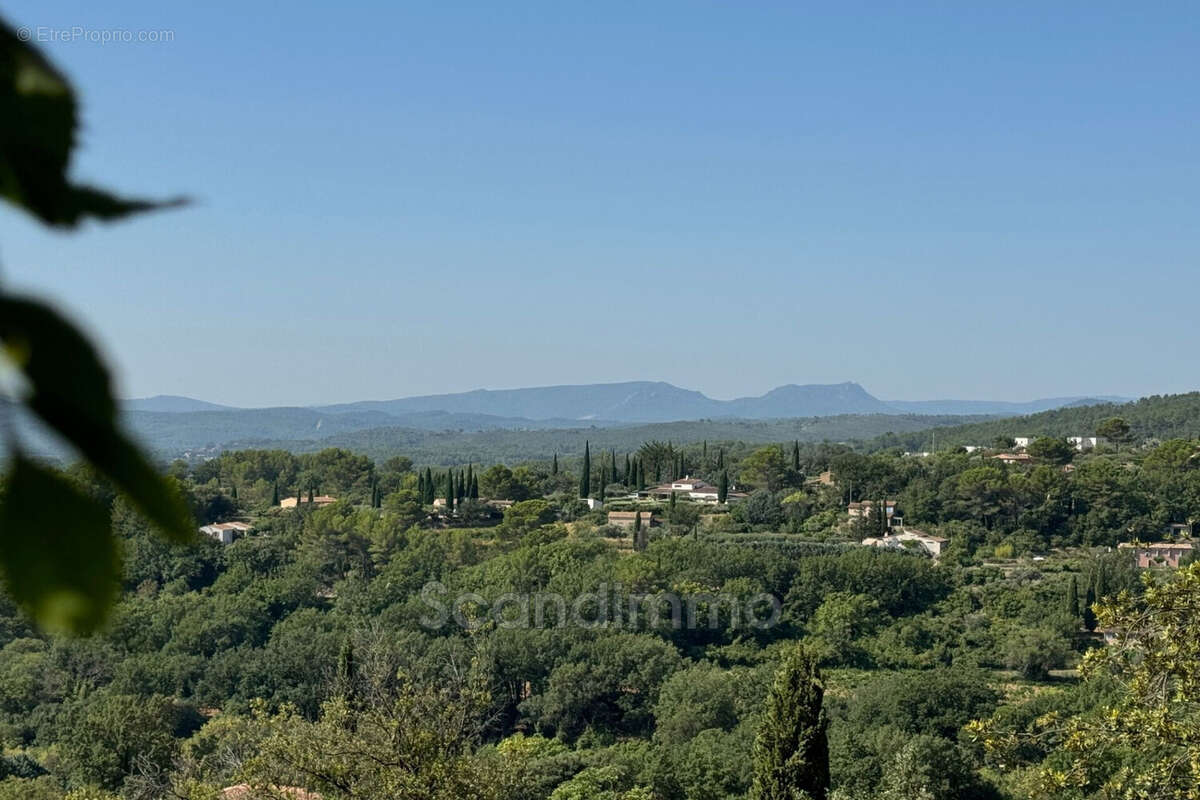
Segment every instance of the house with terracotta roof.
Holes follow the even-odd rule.
[[[1026,453],[999,453],[991,456],[991,458],[1006,464],[1027,464],[1033,462],[1033,457]]]
[[[853,519],[869,519],[874,512],[875,505],[876,501],[868,500],[850,502],[847,507],[847,513]],[[895,515],[896,509],[898,504],[896,500],[883,500],[883,507],[890,526]]]
[[[1178,568],[1184,558],[1191,555],[1194,549],[1191,541],[1143,543],[1137,541],[1121,543],[1117,546],[1119,550],[1132,551],[1136,563],[1139,568],[1153,568],[1157,567]]]
[[[226,545],[231,544],[238,537],[246,535],[254,527],[246,523],[236,521],[206,525],[199,528],[200,532]]]
[[[322,507],[336,502],[336,498],[328,495],[319,495],[314,497],[310,500],[305,497],[286,497],[280,500],[280,508],[296,508],[299,502],[310,503],[315,507]]]

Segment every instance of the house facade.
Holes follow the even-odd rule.
[[[1153,568],[1157,567],[1178,568],[1181,560],[1190,555],[1194,549],[1191,542],[1163,542],[1149,543],[1127,542],[1118,544],[1118,550],[1132,551],[1136,563],[1139,568]]]
[[[214,539],[225,545],[231,544],[237,537],[242,536],[253,530],[253,526],[243,522],[226,522],[207,525],[198,528],[201,533]]]

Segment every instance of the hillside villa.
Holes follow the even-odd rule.
[[[1166,542],[1144,543],[1134,541],[1118,544],[1118,550],[1132,551],[1138,568],[1162,567],[1178,568],[1182,559],[1192,554],[1194,548],[1192,542]]]
[[[946,538],[926,533],[917,529],[901,528],[898,533],[890,534],[883,537],[868,537],[860,543],[865,546],[889,549],[900,549],[917,548],[921,549],[934,558],[939,558],[948,542]]]
[[[317,507],[322,507],[336,502],[336,498],[326,495],[318,495],[310,499],[306,498],[288,497],[281,499],[280,504],[280,508],[297,508],[298,502],[311,503]]]
[[[688,476],[684,476],[671,482],[640,490],[635,495],[639,499],[669,500],[673,493],[679,498],[701,503],[718,503],[719,488],[700,479]],[[736,490],[732,483],[726,496],[726,503],[743,499],[749,495]]]
[[[208,536],[225,545],[231,544],[236,538],[247,534],[254,527],[246,523],[235,521],[205,525],[199,528],[200,533]]]

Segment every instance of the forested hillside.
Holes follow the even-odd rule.
[[[1081,682],[1074,668],[1098,661],[1101,624],[1116,629],[1135,614],[1146,586],[1116,543],[1194,521],[1200,511],[1200,441],[1178,440],[1077,453],[1060,440],[1045,439],[1032,463],[1007,466],[985,452],[945,451],[926,459],[814,443],[676,445],[654,440],[626,453],[589,447],[583,459],[552,458],[524,465],[474,464],[450,470],[397,456],[381,462],[347,451],[241,451],[169,470],[202,524],[240,519],[251,528],[226,545],[204,535],[185,546],[168,546],[102,481],[81,467],[66,473],[79,488],[109,504],[124,554],[120,599],[100,635],[79,639],[41,633],[22,607],[0,606],[0,800],[147,800],[164,797],[218,800],[223,789],[244,784],[255,800],[276,797],[274,787],[301,787],[329,800],[388,797],[434,800],[736,800],[774,796],[755,789],[797,745],[788,725],[808,725],[813,761],[794,777],[830,789],[829,800],[1010,800],[1095,797],[1104,783],[1187,780],[1153,772],[1161,753],[1177,759],[1189,746],[1155,740],[1148,751],[1099,762],[1064,745],[1063,732],[1087,729],[1099,748],[1120,746],[1110,709],[1137,703],[1103,675]],[[936,560],[922,547],[869,548],[861,542],[888,532],[882,510],[849,518],[847,501],[895,498],[896,514],[944,542]],[[727,504],[629,497],[632,490],[687,474],[738,486],[747,495]],[[643,510],[644,527],[609,524],[608,510]],[[591,510],[583,497],[606,498],[606,509]],[[1131,592],[1110,611],[1104,599]],[[1151,591],[1144,603],[1174,602]]]
[[[340,447],[368,454],[377,460],[400,454],[425,464],[452,465],[471,463],[516,462],[545,459],[555,452],[571,456],[581,456],[587,440],[602,449],[635,450],[645,441],[658,440],[697,445],[704,441],[763,443],[795,440],[807,442],[866,440],[887,432],[926,431],[932,425],[957,425],[973,417],[908,415],[844,415],[782,420],[704,420],[605,428],[581,428],[538,430],[433,431],[393,427],[374,428],[299,441],[285,440],[233,441],[227,445],[231,450],[246,447],[287,449],[297,452],[311,452],[330,447]],[[173,457],[179,454],[159,450],[162,457]]]
[[[1100,404],[1057,409],[1027,416],[971,422],[940,429],[936,432],[938,447],[967,445],[990,446],[997,437],[1028,436],[1093,436],[1099,422],[1118,415],[1130,425],[1132,438],[1139,440],[1149,439],[1192,438],[1200,435],[1200,392],[1187,394],[1152,396],[1124,404]],[[896,436],[887,435],[871,442],[871,446],[897,446],[911,450],[928,449],[931,439],[930,432],[896,432]]]

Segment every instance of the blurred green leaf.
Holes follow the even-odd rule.
[[[0,340],[29,380],[33,393],[24,401],[42,419],[77,448],[101,472],[155,525],[174,541],[188,542],[194,533],[194,521],[186,503],[172,484],[159,474],[117,425],[117,409],[112,395],[109,374],[92,345],[76,327],[49,306],[33,300],[0,294]]]
[[[110,220],[136,212],[177,205],[184,201],[176,199],[161,202],[117,197],[102,190],[70,183],[67,175],[78,123],[76,99],[69,83],[34,47],[20,39],[8,25],[0,20],[0,196],[52,225],[74,227],[87,217]]]
[[[0,561],[10,593],[46,629],[83,634],[97,629],[119,592],[120,561],[110,529],[109,509],[81,491],[63,477],[17,455],[0,506]]]

